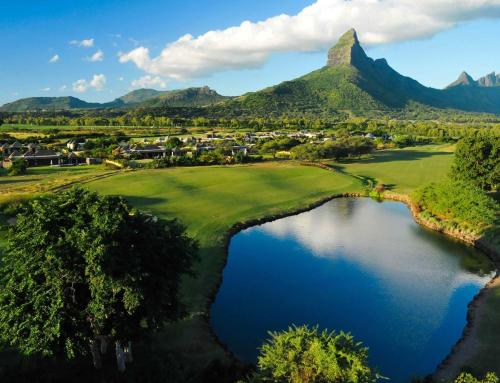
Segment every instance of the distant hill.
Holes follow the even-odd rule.
[[[445,109],[456,109],[473,112],[500,113],[500,87],[486,86],[451,86],[444,90],[426,87],[410,77],[403,76],[389,66],[385,59],[373,60],[366,55],[360,44],[355,30],[351,29],[342,36],[336,45],[329,50],[327,65],[322,68],[297,79],[284,82],[257,92],[249,93],[221,105],[236,114],[246,113],[253,114],[292,114],[297,113],[320,114],[329,114],[335,111],[353,111],[359,114],[369,111],[388,111],[418,106],[420,108],[428,107]],[[474,80],[465,74],[460,77],[460,83],[477,84]],[[487,80],[478,80],[478,84],[489,84],[493,82],[490,74]]]
[[[4,105],[0,107],[0,111],[7,112],[22,112],[40,110],[52,110],[57,111],[83,109],[137,108],[164,107],[199,107],[213,105],[229,98],[221,95],[208,87],[201,87],[167,91],[160,91],[152,89],[141,89],[135,90],[111,102],[105,103],[88,103],[80,99],[73,97],[34,97],[21,99]]]
[[[73,97],[32,97],[18,100],[4,105],[0,107],[0,111],[9,112],[21,112],[37,110],[58,110],[81,109],[97,108],[102,104],[96,103],[88,103],[80,99]]]
[[[213,105],[225,100],[231,99],[230,97],[222,96],[208,87],[203,87],[199,88],[190,88],[178,90],[160,92],[157,96],[146,99],[140,103],[140,107],[152,107],[156,108],[161,107],[199,107]]]
[[[139,89],[132,91],[114,101],[120,100],[122,103],[127,105],[140,103],[153,98],[157,97],[164,92],[152,89]]]

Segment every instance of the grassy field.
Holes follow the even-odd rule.
[[[379,183],[383,183],[394,191],[402,193],[408,193],[414,190],[420,186],[428,183],[442,180],[448,174],[453,158],[453,147],[446,145],[432,145],[430,146],[415,147],[396,150],[388,150],[376,152],[371,158],[361,160],[347,161],[339,163],[330,163],[339,171],[373,180]]]
[[[101,177],[113,174],[115,171],[107,169],[103,166],[87,165],[64,167],[53,167],[49,166],[28,168],[27,174],[18,176],[9,176],[5,175],[0,178],[0,204],[19,197],[31,197],[38,194],[47,192],[76,183],[90,180],[96,177]],[[1,173],[5,173],[5,170],[0,168]]]

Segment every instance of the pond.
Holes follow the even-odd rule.
[[[360,341],[369,347],[371,365],[377,367],[382,374],[397,382],[408,382],[412,376],[423,376],[432,372],[459,338],[466,323],[467,305],[493,275],[492,265],[482,253],[445,236],[428,230],[415,223],[405,204],[390,201],[380,202],[365,198],[344,198],[333,200],[311,211],[250,228],[235,235],[230,242],[228,262],[223,274],[223,281],[211,311],[211,321],[217,335],[241,360],[256,362],[258,348],[267,337],[267,332],[286,329],[291,324],[310,324],[331,330],[351,332]]]

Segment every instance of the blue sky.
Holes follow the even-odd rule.
[[[342,14],[351,11],[338,0],[319,0],[305,17],[280,19],[279,23],[265,20],[281,14],[298,15],[315,0],[195,0],[172,1],[168,0],[87,0],[83,1],[47,0],[37,1],[0,2],[0,31],[3,55],[0,61],[0,104],[24,97],[73,95],[88,101],[109,101],[125,93],[142,84],[159,89],[173,89],[190,86],[208,85],[225,95],[235,95],[265,87],[306,73],[325,64],[327,49],[351,21]],[[365,17],[352,18],[352,22],[367,45],[367,53],[374,58],[385,57],[393,68],[429,86],[443,87],[454,80],[465,69],[475,78],[495,70],[500,72],[500,53],[497,40],[500,35],[499,2],[492,0],[489,8],[460,8],[458,12],[439,7],[443,1],[428,0],[432,6],[416,9],[408,15],[408,24],[381,23],[373,12],[384,12],[385,1],[389,10],[400,11],[392,0],[382,0],[376,9],[367,10]],[[219,31],[238,26],[245,20],[265,23],[248,25],[250,33],[243,33],[241,28],[197,38],[209,31]],[[177,43],[161,57],[163,48],[186,34],[192,35],[189,41]],[[427,24],[421,23],[422,17],[432,13],[440,15]],[[349,4],[359,5],[362,12],[365,0],[352,0]],[[321,12],[316,26],[313,12]],[[119,60],[119,54],[129,58]],[[307,34],[303,43],[300,37]],[[54,63],[48,62],[57,55]]]

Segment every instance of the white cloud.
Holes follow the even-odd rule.
[[[56,54],[50,58],[49,63],[55,63],[59,61],[60,60],[60,56],[57,54]]]
[[[73,91],[77,93],[85,93],[88,88],[88,84],[86,80],[84,79],[79,79],[72,84]]]
[[[161,88],[165,88],[167,85],[166,81],[161,78],[158,76],[145,75],[131,82],[131,88],[144,88],[153,87],[157,86]]]
[[[223,70],[254,68],[262,65],[274,52],[284,52],[297,51],[301,52],[321,50],[333,44],[341,34],[352,27],[356,28],[362,42],[367,45],[382,44],[428,37],[464,21],[486,17],[500,17],[500,0],[318,0],[295,15],[282,14],[256,23],[245,21],[241,25],[221,30],[213,30],[197,37],[188,34],[167,45],[157,57],[151,57],[149,49],[142,46],[120,56],[120,62],[125,63],[130,61],[149,74],[181,79],[205,76]]]
[[[119,76],[121,77],[118,77],[118,81],[124,81],[124,77],[123,76]]]
[[[106,83],[106,78],[104,74],[100,74],[98,75],[94,75],[91,81],[90,82],[90,86],[94,88],[99,91],[103,89]]]
[[[78,40],[74,40],[70,41],[71,46],[72,45],[75,45],[86,48],[89,48],[94,46],[94,40],[93,38],[89,38],[89,39]]]
[[[59,91],[62,92],[66,90],[67,89],[67,85],[63,85],[59,87]]]
[[[104,53],[102,50],[98,50],[91,56],[87,58],[88,60],[89,61],[94,62],[103,61],[104,57]]]
[[[42,92],[48,92],[52,89],[50,87],[47,87],[40,89]]]
[[[106,82],[106,77],[102,73],[98,75],[93,75],[92,79],[88,81],[84,79],[80,79],[76,81],[72,84],[72,88],[74,92],[78,93],[82,93],[86,92],[89,88],[93,88],[98,91],[100,91],[104,89]]]

